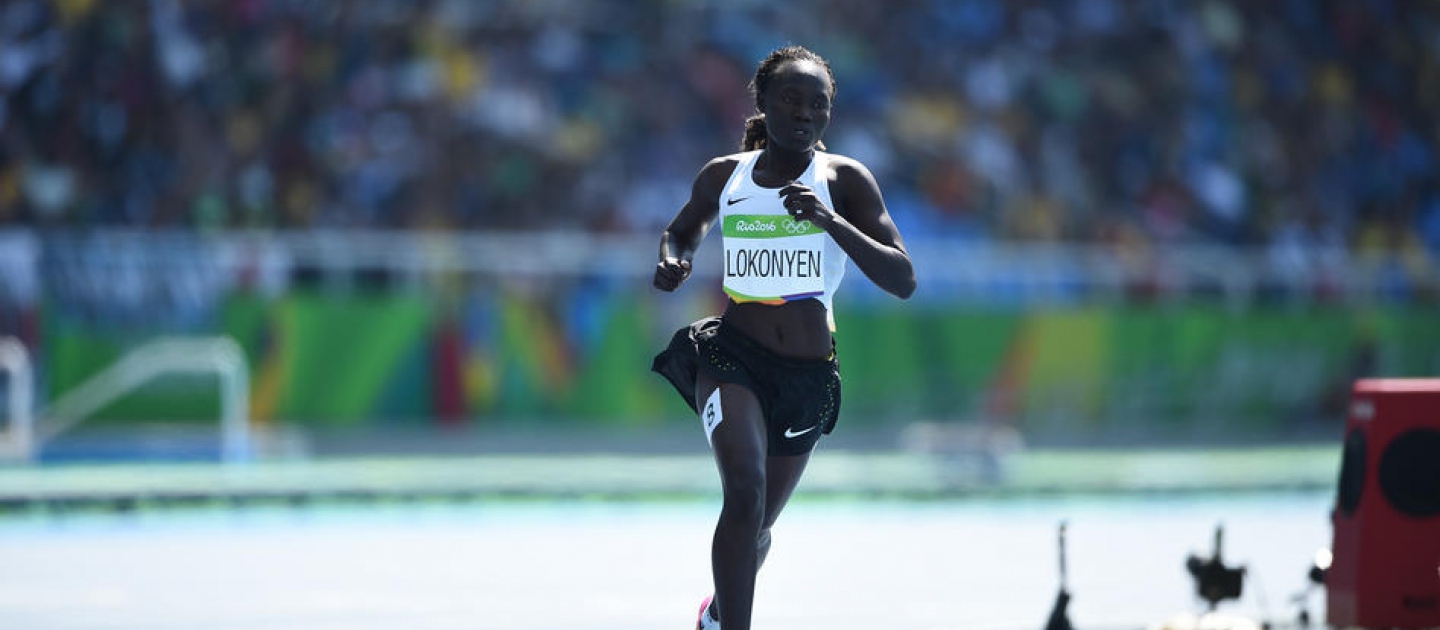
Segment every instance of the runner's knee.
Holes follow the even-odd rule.
[[[738,518],[753,519],[758,527],[763,519],[765,508],[765,484],[763,467],[758,466],[736,465],[727,468],[723,475],[723,510]]]

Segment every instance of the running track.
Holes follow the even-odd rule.
[[[297,507],[222,507],[55,514],[33,509],[0,517],[0,628],[23,630],[459,630],[682,630],[692,627],[695,606],[708,589],[708,545],[716,503],[704,498],[673,501],[527,501],[409,502]],[[1225,524],[1225,561],[1249,566],[1245,597],[1220,610],[1287,623],[1295,617],[1290,597],[1305,587],[1304,574],[1314,550],[1329,545],[1329,493],[1302,492],[1117,496],[1073,495],[916,501],[796,499],[776,527],[774,552],[759,578],[756,629],[899,630],[1013,630],[1041,628],[1058,587],[1056,525],[1068,521],[1070,616],[1078,630],[1151,627],[1182,613],[1201,611],[1183,562],[1189,553],[1209,556],[1215,525]],[[1323,616],[1323,591],[1309,597],[1312,615]]]

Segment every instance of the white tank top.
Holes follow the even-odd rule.
[[[794,221],[784,207],[778,189],[761,187],[754,182],[753,169],[761,150],[738,154],[739,162],[722,191],[719,202],[724,252],[724,290],[733,301],[775,304],[814,297],[825,306],[833,330],[832,298],[843,278],[848,257],[824,230],[806,221]],[[834,209],[827,181],[819,175],[818,165],[827,155],[817,151],[808,168],[797,180],[810,187],[827,207]]]

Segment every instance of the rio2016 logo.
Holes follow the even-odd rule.
[[[788,216],[780,217],[759,217],[738,219],[726,230],[733,230],[733,234],[753,234],[778,236],[782,234],[792,236],[806,235],[815,233],[820,230],[807,220],[798,221]]]
[[[740,220],[735,222],[735,229],[739,232],[774,232],[777,228],[775,224],[759,219],[750,221]]]

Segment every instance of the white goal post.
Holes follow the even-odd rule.
[[[0,431],[0,461],[12,460],[29,461],[34,454],[33,375],[28,353],[22,341],[12,337],[0,337],[0,372],[8,374],[8,390],[6,407],[8,423]]]
[[[253,455],[250,422],[248,365],[242,350],[232,338],[222,337],[162,337],[133,349],[114,363],[63,395],[41,412],[35,413],[30,410],[33,385],[30,364],[24,346],[14,339],[0,340],[0,365],[11,371],[10,422],[9,431],[0,434],[0,446],[10,447],[0,451],[0,457],[31,461],[41,445],[79,424],[96,411],[161,375],[191,373],[218,374],[221,400],[220,417],[220,457],[225,462],[247,462]]]

